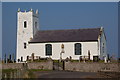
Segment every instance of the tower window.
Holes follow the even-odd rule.
[[[24,21],[24,28],[27,28],[27,23],[28,22]]]
[[[24,49],[28,48],[26,47],[26,43],[24,43]]]

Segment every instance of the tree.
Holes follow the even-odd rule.
[[[110,60],[110,56],[111,55],[107,54],[108,60]]]
[[[5,52],[4,61],[6,64],[6,54]]]
[[[11,61],[11,55],[10,53],[9,57],[10,63]]]
[[[120,63],[120,58],[118,58],[118,62]]]

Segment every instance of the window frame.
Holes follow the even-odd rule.
[[[24,43],[24,49],[28,48],[27,47],[27,43],[25,41]]]
[[[27,28],[27,21],[24,21],[24,28]]]
[[[46,44],[45,47],[45,55],[48,56],[52,56],[52,44]]]
[[[82,47],[81,43],[75,43],[74,45],[75,55],[83,55],[82,54]],[[78,48],[78,46],[79,46],[79,47]],[[79,50],[79,51],[78,52],[78,50]],[[79,53],[80,54],[78,54],[78,53]]]

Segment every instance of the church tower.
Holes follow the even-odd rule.
[[[36,10],[35,14],[34,11],[32,9],[29,11],[28,12],[24,11],[25,12],[20,11],[20,9],[18,9],[17,16],[17,44],[16,57],[16,61],[26,61],[27,55],[29,55],[28,52],[29,45],[28,42],[33,38],[35,34],[39,29],[39,20],[38,15],[39,17],[38,13],[38,10]]]

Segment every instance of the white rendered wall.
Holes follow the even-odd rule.
[[[45,55],[46,54],[45,51],[45,44],[52,44],[52,56],[49,56],[53,59],[60,59],[61,45],[64,44],[64,47],[65,53],[62,54],[62,59],[66,59],[66,58],[71,56],[73,60],[74,59],[79,59],[80,56],[88,56],[88,50],[90,50],[90,54],[91,54],[90,58],[93,59],[93,56],[97,56],[98,54],[98,47],[97,42],[66,42],[62,43],[31,43],[28,48],[29,48],[28,53],[27,51],[26,55],[31,56],[32,52],[33,54],[34,52],[35,56],[40,56],[44,58],[46,57],[50,57]],[[82,55],[75,55],[74,46],[75,43],[81,43],[82,47]],[[26,57],[28,56],[23,56]]]
[[[33,32],[34,36],[39,29],[39,15],[37,14],[33,14]],[[35,23],[37,23],[37,26],[35,26]]]
[[[99,57],[100,59],[104,59],[104,57],[107,57],[107,52],[106,39],[104,31],[104,30],[101,26],[101,34],[99,35],[98,42],[98,51]],[[103,46],[103,44],[104,44],[104,45]]]
[[[23,56],[27,56],[28,51],[28,45],[29,47],[28,41],[32,40],[30,39],[33,38],[33,33],[34,35],[37,30],[38,29],[39,25],[38,17],[35,17],[39,14],[34,14],[33,11],[24,12],[20,12],[19,10],[18,14],[17,18],[18,16],[17,25],[17,43],[16,58],[16,62],[19,58],[20,60],[22,56],[24,61],[26,58]],[[25,29],[24,26],[24,21],[28,22],[27,23],[27,27]],[[37,22],[37,28],[36,26],[37,29],[34,29],[33,31],[33,29],[35,26],[35,24],[33,23]],[[24,47],[24,43],[28,44],[27,45],[27,47],[25,50]]]
[[[104,32],[102,32],[100,40],[100,58],[103,59],[105,57],[107,57],[107,49],[106,44],[106,40]],[[103,44],[104,44],[104,45],[103,46]]]

